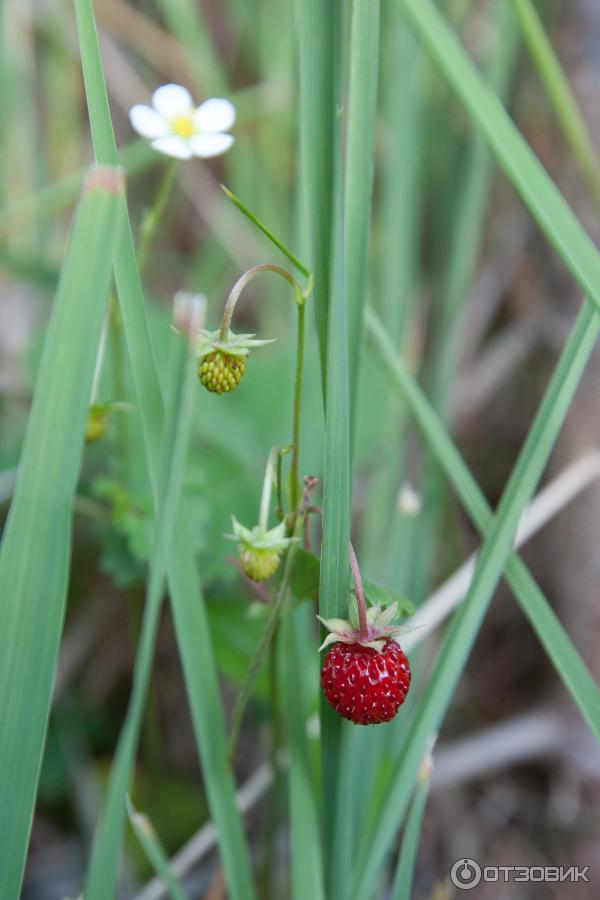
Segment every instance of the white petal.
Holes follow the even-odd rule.
[[[203,103],[196,109],[194,117],[194,122],[197,128],[202,132],[211,133],[228,131],[234,124],[236,117],[236,113],[235,108],[231,102],[225,99],[214,98],[208,100]]]
[[[168,124],[163,116],[150,107],[145,105],[136,105],[129,111],[129,117],[133,128],[141,135],[146,138],[151,139],[162,137],[169,133],[169,128]]]
[[[169,119],[173,118],[179,115],[189,113],[193,107],[192,97],[185,87],[174,84],[167,84],[158,88],[154,93],[152,97],[152,103],[155,109],[164,116]]]
[[[223,154],[231,147],[234,142],[234,138],[228,134],[215,133],[213,134],[201,134],[193,136],[190,140],[191,147],[195,156],[206,158],[214,157]]]
[[[178,136],[174,135],[169,135],[152,141],[152,147],[163,154],[176,158],[183,159],[188,159],[192,157],[192,151],[189,142]]]

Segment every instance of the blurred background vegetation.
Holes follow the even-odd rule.
[[[549,250],[447,88],[431,67],[393,4],[384,2],[368,296],[444,418],[492,505],[498,499],[580,299],[558,258]],[[128,175],[128,198],[135,223],[152,202],[165,161],[132,133],[126,112],[166,81],[187,84],[196,99],[227,95],[237,106],[236,145],[223,159],[182,164],[144,276],[158,365],[166,366],[166,336],[174,291],[188,290],[208,295],[208,327],[217,328],[227,291],[245,267],[277,259],[274,249],[238,215],[218,189],[222,181],[301,256],[306,245],[301,216],[295,11],[291,0],[188,0],[98,0],[95,4],[115,131]],[[443,731],[417,866],[415,896],[450,897],[446,880],[451,861],[464,854],[493,863],[600,865],[600,830],[596,815],[600,761],[517,607],[500,588]],[[101,792],[124,715],[142,609],[153,515],[136,411],[113,412],[105,438],[86,449],[75,506],[72,585],[23,897],[56,900],[79,892]],[[0,499],[3,516],[8,507],[38,362],[83,166],[92,158],[72,3],[59,0],[7,0],[0,9],[0,292]],[[276,280],[263,279],[251,285],[237,312],[238,329],[278,340],[251,357],[241,389],[222,399],[199,389],[184,491],[205,590],[226,707],[229,711],[264,626],[260,605],[231,562],[230,516],[253,525],[269,448],[290,442],[294,311]],[[380,367],[365,348],[359,387],[353,525],[364,573],[419,602],[477,546],[476,536],[386,385]],[[135,778],[134,802],[150,816],[170,854],[176,852],[207,816],[169,608],[165,608]],[[521,50],[511,5],[480,0],[446,0],[442,3],[470,52],[510,109],[526,137],[594,239],[600,237],[597,213],[557,128],[533,68]],[[592,487],[531,543],[525,557],[597,679],[598,662],[600,558],[596,544],[600,492]],[[597,147],[600,143],[600,10],[593,0],[538,3]],[[285,896],[284,798],[263,788],[249,815],[253,854],[264,875],[264,896]],[[600,360],[596,351],[555,453],[548,476],[598,443]],[[309,311],[301,464],[303,474],[322,476],[323,414],[317,339]],[[244,782],[268,759],[270,743],[266,677],[260,673],[235,761],[238,782]],[[98,400],[134,402],[122,331],[115,310]],[[191,896],[223,897],[217,857],[209,852],[193,868],[187,884]],[[131,896],[150,875],[148,864],[130,835],[122,896]],[[304,673],[317,709],[316,668]],[[435,638],[418,663],[425,672],[437,646]]]

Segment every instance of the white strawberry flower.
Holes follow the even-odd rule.
[[[226,132],[234,125],[236,114],[232,102],[222,98],[212,98],[195,107],[190,93],[181,85],[167,84],[158,88],[152,96],[152,106],[138,104],[131,108],[129,115],[132,126],[141,135],[149,140],[153,148],[165,155],[181,159],[196,157],[209,158],[224,154],[234,144],[234,137]]]

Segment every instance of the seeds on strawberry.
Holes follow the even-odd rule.
[[[231,392],[239,383],[244,373],[246,362],[246,357],[229,354],[216,350],[201,358],[198,371],[200,382],[210,391],[219,394]]]
[[[409,662],[399,645],[393,640],[387,640],[381,651],[355,643],[335,643],[324,659],[321,671],[321,686],[328,703],[341,715],[356,724],[377,724],[392,720],[407,696],[411,677]]]

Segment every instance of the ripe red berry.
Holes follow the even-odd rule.
[[[321,686],[328,703],[342,716],[357,724],[376,724],[392,720],[407,696],[411,677],[409,662],[399,645],[393,640],[388,640],[380,652],[370,647],[365,647],[358,643],[335,643],[324,659],[321,671]]]

